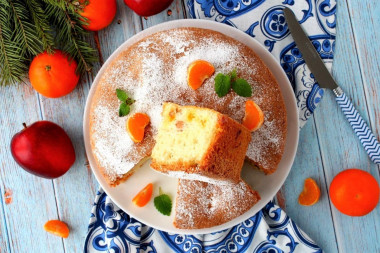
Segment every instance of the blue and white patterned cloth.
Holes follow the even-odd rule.
[[[324,61],[328,69],[331,70],[334,48],[335,48],[336,6],[335,0],[248,0],[188,0],[187,4],[190,14],[194,18],[200,18],[222,22],[237,28],[245,32],[253,37],[268,49],[275,57],[279,61],[293,86],[297,100],[297,104],[299,109],[299,122],[301,127],[305,124],[307,120],[312,114],[317,105],[321,100],[324,90],[319,88],[313,76],[304,61],[289,32],[283,12],[284,5],[292,9],[303,28],[308,34],[310,39]]]
[[[122,253],[131,252],[187,252],[191,253],[202,252],[249,252],[272,253],[287,252],[314,253],[322,251],[285,213],[282,209],[271,202],[257,214],[244,222],[226,230],[215,233],[202,235],[182,235],[163,232],[147,226],[136,220],[118,208],[102,189],[98,191],[92,211],[89,228],[84,247],[84,252],[118,252]],[[300,127],[304,125],[313,112],[323,95],[323,89],[320,89],[305,63],[289,32],[282,9],[286,6],[292,9],[330,71],[332,65],[335,42],[335,19],[336,5],[335,0],[194,0],[187,0],[187,6],[191,17],[212,20],[228,24],[246,32],[260,42],[278,59],[287,75],[293,86],[299,109]]]
[[[198,235],[187,235],[173,234],[157,230],[145,225],[131,217],[116,206],[102,189],[97,194],[91,216],[88,234],[86,239],[84,252],[88,253],[97,252],[112,252],[119,253],[136,252],[163,253],[178,252],[199,253],[203,252],[210,253],[248,252],[273,253],[293,252],[306,253],[310,252],[317,253],[322,251],[285,213],[283,210],[272,202],[270,202],[257,214],[243,222],[229,229],[215,233]]]

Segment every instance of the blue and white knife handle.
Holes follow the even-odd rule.
[[[336,100],[355,132],[366,151],[373,162],[380,165],[380,145],[378,141],[374,136],[372,132],[353,105],[351,101],[349,100],[340,87],[336,87],[333,91],[336,96]]]

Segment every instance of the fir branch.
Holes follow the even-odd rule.
[[[98,61],[96,52],[86,40],[88,37],[89,33],[83,29],[82,25],[86,22],[83,17],[79,13],[80,5],[71,3],[75,1],[63,0],[58,1],[52,0],[43,0],[48,3],[47,5],[46,12],[51,22],[56,28],[57,33],[55,39],[57,45],[65,52],[77,61],[78,65],[77,70],[78,75],[87,71],[91,71],[93,63]]]
[[[6,0],[0,0],[0,85],[6,85],[20,82],[22,78],[27,70],[27,65],[24,56],[25,49],[21,47],[18,43],[15,43],[14,38],[14,31],[15,25],[13,22],[14,20],[11,15],[12,11],[9,2]]]
[[[41,52],[42,44],[35,30],[35,26],[29,22],[29,13],[24,3],[19,0],[8,0],[9,2],[11,12],[14,19],[14,25],[15,23],[14,32],[14,42],[18,44],[23,50],[22,55],[28,54],[30,56],[34,56]]]
[[[53,33],[46,16],[45,11],[40,1],[38,0],[25,0],[26,5],[29,10],[31,18],[35,27],[37,35],[38,35],[42,43],[43,49],[43,51],[46,51],[52,54],[54,46],[54,41],[52,33]]]

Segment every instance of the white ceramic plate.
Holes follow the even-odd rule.
[[[199,234],[215,232],[231,227],[247,219],[257,213],[261,209],[272,199],[283,184],[290,170],[295,157],[299,134],[297,107],[292,87],[287,78],[280,65],[272,55],[261,45],[255,40],[243,32],[235,28],[220,23],[203,20],[196,20],[188,19],[186,20],[179,20],[163,23],[152,27],[137,34],[122,44],[107,60],[98,73],[93,83],[87,99],[84,115],[84,136],[85,146],[91,168],[101,186],[112,200],[123,210],[136,219],[152,227],[165,231],[173,233],[190,234]],[[92,154],[89,135],[89,123],[90,103],[99,80],[109,63],[123,51],[136,42],[154,33],[161,31],[181,27],[192,27],[210,29],[222,33],[235,39],[245,44],[254,50],[261,58],[272,72],[277,80],[284,98],[287,111],[288,130],[284,154],[276,172],[266,177],[263,173],[253,169],[247,164],[243,167],[242,178],[260,193],[261,200],[247,212],[240,216],[224,224],[210,228],[187,230],[178,229],[173,226],[175,199],[176,195],[177,179],[163,175],[150,168],[148,161],[125,182],[114,188],[109,186],[100,173]],[[170,195],[174,201],[171,216],[165,216],[156,211],[152,200],[143,208],[139,208],[132,204],[132,198],[146,185],[152,182],[155,186],[153,194],[158,196],[158,186],[162,186],[163,190]]]

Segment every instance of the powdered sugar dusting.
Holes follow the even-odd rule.
[[[111,182],[126,173],[142,158],[149,155],[154,143],[153,137],[157,131],[161,120],[162,103],[167,101],[183,105],[193,105],[210,108],[226,114],[240,122],[244,116],[244,105],[247,98],[237,96],[232,92],[223,98],[219,98],[214,91],[214,77],[218,73],[228,73],[234,69],[238,70],[238,75],[247,80],[254,88],[253,100],[269,115],[270,107],[265,107],[267,93],[273,93],[273,89],[269,91],[261,87],[271,87],[272,83],[264,83],[255,75],[263,70],[258,58],[251,57],[243,50],[244,46],[238,43],[230,41],[218,33],[200,29],[188,29],[184,28],[169,30],[152,35],[138,42],[123,52],[111,63],[99,82],[92,104],[91,116],[92,120],[91,133],[93,152]],[[114,91],[118,88],[124,90],[136,101],[131,107],[130,116],[137,112],[142,112],[149,115],[151,122],[147,136],[142,143],[136,144],[131,140],[126,130],[126,121],[128,117],[118,117],[118,108],[120,104]],[[261,129],[253,134],[247,156],[264,164],[266,160],[265,153],[269,144],[281,153],[281,143],[284,137],[271,116]],[[187,66],[196,59],[203,59],[213,64],[216,70],[214,76],[210,78],[195,92],[187,86]]]
[[[168,35],[167,33],[163,33],[159,34],[160,39],[164,42],[169,44],[172,48],[174,48],[173,52],[177,54],[184,53],[186,53],[186,48],[190,45],[188,44],[192,44],[196,43],[196,41],[191,39],[188,37],[185,39],[182,37],[186,36],[186,32],[176,31],[173,34],[173,29],[172,31],[168,31]]]
[[[124,156],[117,156],[116,158],[114,154],[121,154],[128,153],[132,151],[133,142],[128,135],[125,135],[125,120],[118,117],[117,113],[115,113],[102,106],[98,106],[94,112],[98,115],[102,115],[102,117],[97,120],[94,127],[109,132],[113,132],[113,134],[109,135],[105,138],[98,137],[96,133],[93,138],[96,138],[94,152],[103,167],[108,168],[112,168],[114,173],[109,175],[113,177],[116,173],[118,175],[122,175],[128,172],[134,165],[139,160],[132,160]],[[111,142],[114,149],[108,148]],[[115,158],[110,160],[110,157]]]
[[[234,218],[239,216],[251,208],[259,199],[258,195],[252,191],[248,185],[243,181],[241,181],[237,184],[231,183],[223,185],[210,184],[194,180],[179,180],[177,200],[176,205],[175,222],[178,227],[183,228],[199,228],[218,225],[226,222]]]
[[[175,82],[182,85],[182,86],[187,87],[187,69],[190,64],[196,60],[202,59],[212,63],[218,72],[227,73],[231,71],[236,67],[238,54],[234,53],[239,49],[237,47],[226,43],[221,43],[216,47],[210,47],[209,45],[205,45],[199,46],[190,51],[185,52],[183,57],[179,58],[174,66],[175,70],[174,74]]]
[[[280,141],[282,137],[278,132],[271,131],[275,125],[275,120],[272,121],[264,120],[263,126],[259,129],[252,135],[252,139],[248,147],[247,156],[254,161],[260,161],[262,167],[267,168],[271,166],[268,164],[268,160],[262,159],[269,151],[270,149],[275,150],[280,150]]]
[[[232,182],[225,180],[221,180],[215,179],[205,176],[195,173],[187,173],[184,171],[168,171],[167,173],[159,171],[157,172],[159,172],[166,175],[177,178],[190,180],[194,180],[206,182],[212,184],[224,185],[228,185]]]

